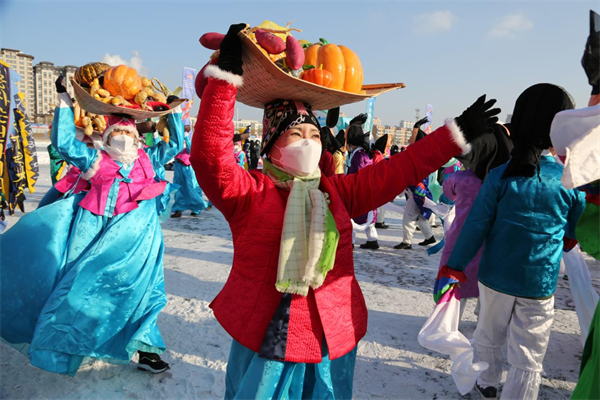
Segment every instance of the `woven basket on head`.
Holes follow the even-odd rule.
[[[352,93],[329,88],[296,78],[284,72],[263,53],[256,43],[252,41],[248,35],[248,29],[239,33],[243,46],[243,85],[237,90],[237,101],[252,107],[263,108],[265,104],[277,99],[304,101],[310,104],[314,110],[325,110],[357,102],[374,97],[389,91],[405,87],[405,83],[363,85],[362,89],[367,92],[363,94]]]
[[[71,82],[74,89],[75,97],[81,108],[88,112],[95,114],[102,115],[122,114],[127,115],[136,120],[144,120],[150,118],[158,117],[170,113],[172,109],[184,103],[188,99],[178,99],[169,104],[171,110],[160,111],[155,112],[138,109],[132,109],[111,104],[104,103],[94,98],[71,77]]]

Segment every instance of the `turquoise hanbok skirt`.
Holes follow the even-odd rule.
[[[157,325],[157,317],[166,304],[163,268],[164,241],[158,220],[155,200],[140,201],[137,209],[109,218],[95,215],[77,205],[85,194],[78,194],[47,205],[23,216],[17,224],[0,236],[0,335],[2,339],[29,356],[32,365],[56,373],[74,375],[85,358],[95,358],[114,363],[128,363],[137,350],[161,354],[166,348]]]
[[[174,202],[172,207],[172,211],[184,211],[189,210],[196,213],[199,213],[208,207],[209,204],[204,200],[202,191],[196,179],[195,173],[191,166],[186,166],[177,161],[174,164],[174,176],[173,183],[179,186],[178,190],[175,194]]]
[[[352,399],[353,380],[356,357],[356,348],[347,354],[335,360],[330,360],[326,343],[323,344],[323,358],[321,363],[314,364],[287,362],[262,358],[256,353],[233,340],[227,367],[225,399],[280,399],[291,400],[312,399],[327,400]]]

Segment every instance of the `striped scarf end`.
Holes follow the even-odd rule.
[[[282,293],[287,293],[304,296],[308,296],[309,286],[301,283],[293,283],[289,280],[287,281],[280,281],[276,282],[276,290]]]

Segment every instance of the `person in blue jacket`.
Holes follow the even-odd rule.
[[[575,190],[568,190],[560,183],[563,167],[541,152],[552,146],[549,135],[551,123],[556,113],[574,107],[572,97],[561,87],[547,83],[534,85],[523,92],[516,101],[511,124],[511,135],[514,145],[511,161],[490,171],[467,218],[448,261],[438,276],[458,275],[461,281],[467,281],[462,272],[485,242],[478,274],[480,297],[480,311],[478,324],[474,336],[474,362],[485,361],[490,365],[477,380],[476,389],[486,398],[496,398],[502,374],[502,347],[508,343],[508,361],[511,365],[502,392],[502,399],[536,399],[541,381],[542,364],[548,344],[554,312],[554,298],[565,235],[573,239],[576,224],[585,206],[583,195]]]

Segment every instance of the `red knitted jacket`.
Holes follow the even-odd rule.
[[[283,218],[289,192],[277,188],[266,175],[258,171],[249,172],[237,166],[233,157],[233,116],[237,89],[234,83],[241,84],[240,77],[221,71],[214,65],[204,71],[208,81],[203,94],[192,143],[191,162],[200,185],[211,201],[223,214],[231,227],[234,250],[233,266],[226,284],[211,305],[217,320],[232,337],[247,348],[258,352],[269,324],[282,296],[275,288]],[[449,123],[387,162],[367,167],[354,175],[321,176],[320,191],[329,194],[331,211],[335,219],[340,236],[334,268],[329,272],[323,285],[319,289],[310,291],[308,296],[293,295],[291,304],[285,361],[312,363],[322,362],[322,341],[325,337],[331,359],[339,358],[352,350],[367,331],[367,310],[361,290],[354,273],[351,218],[363,214],[392,200],[408,186],[416,184],[451,158],[468,149],[460,131],[453,121]]]

